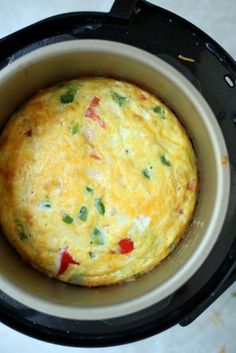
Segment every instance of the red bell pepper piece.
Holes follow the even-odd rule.
[[[126,239],[122,239],[119,243],[120,248],[120,252],[121,254],[125,254],[129,253],[134,250],[134,245],[132,240],[128,238],[124,238]]]
[[[75,264],[79,265],[79,263],[74,260],[70,254],[68,250],[69,249],[62,249],[60,252],[60,265],[58,273],[60,275],[64,273],[70,264]]]
[[[26,136],[31,137],[32,135],[32,129],[30,129],[26,131],[25,134]]]
[[[98,154],[92,153],[91,152],[90,157],[96,160],[100,160],[101,162],[101,160],[100,156],[96,155]]]
[[[194,180],[190,180],[187,184],[187,190],[193,192],[195,190],[196,186],[196,181]]]
[[[95,110],[96,108],[100,103],[100,98],[99,98],[95,96],[91,101],[90,104],[85,113],[86,118],[91,119],[97,122],[101,128],[107,128],[107,125],[100,117],[96,112]]]

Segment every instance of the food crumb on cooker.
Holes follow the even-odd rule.
[[[219,326],[223,324],[221,317],[220,312],[216,311],[217,310],[212,310],[210,314],[210,319],[214,326]]]
[[[227,156],[225,155],[221,157],[221,163],[224,167],[225,166],[229,164],[229,160]]]
[[[218,352],[219,353],[226,353],[225,347],[224,346],[220,347],[220,348]]]
[[[183,56],[181,53],[180,55],[179,53],[178,58],[184,61],[191,62],[191,63],[195,63],[195,59],[193,58],[189,58],[191,57]]]

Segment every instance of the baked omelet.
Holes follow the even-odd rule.
[[[41,272],[66,282],[89,287],[113,284],[132,279],[154,268],[173,250],[185,233],[192,219],[197,199],[198,182],[197,161],[192,145],[185,130],[171,110],[156,97],[131,83],[103,77],[85,77],[59,84],[41,91],[16,111],[5,126],[0,138],[0,194],[1,198],[0,219],[2,230],[11,243],[24,259]]]

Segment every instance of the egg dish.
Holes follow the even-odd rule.
[[[198,182],[197,161],[192,145],[185,130],[172,111],[159,99],[134,84],[109,78],[97,77],[83,77],[42,90],[17,110],[8,121],[0,137],[0,193],[1,197],[0,220],[1,228],[10,242],[24,259],[39,271],[65,282],[90,287],[114,284],[133,279],[155,267],[171,253],[185,233],[192,219],[197,199]]]

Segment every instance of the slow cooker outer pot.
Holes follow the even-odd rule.
[[[2,103],[0,118],[3,126],[6,119],[17,106],[39,89],[59,81],[85,75],[99,75],[112,76],[134,82],[155,93],[168,103],[179,116],[193,141],[199,161],[201,176],[201,189],[197,211],[188,235],[172,255],[157,268],[135,282],[130,282],[123,285],[92,289],[71,286],[49,279],[32,269],[23,262],[9,246],[5,239],[1,236],[0,255],[1,268],[0,279],[0,288],[10,296],[36,310],[60,317],[85,320],[112,318],[134,313],[160,301],[172,293],[190,278],[197,270],[206,258],[216,241],[221,229],[227,209],[229,193],[229,166],[221,165],[221,157],[227,155],[225,144],[220,130],[213,114],[204,99],[188,81],[174,69],[163,61],[148,53],[130,46],[107,41],[91,40],[80,40],[52,45],[36,50],[11,64],[0,72],[0,95]]]

